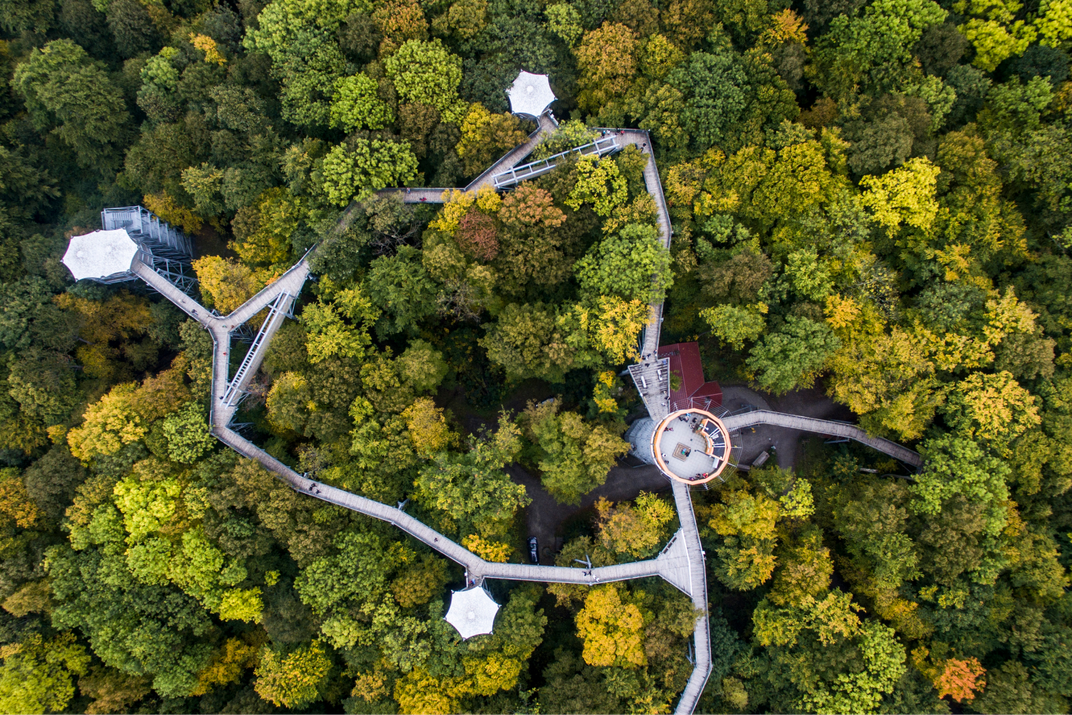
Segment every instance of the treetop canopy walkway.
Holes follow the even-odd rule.
[[[630,563],[588,568],[495,563],[485,560],[397,508],[306,478],[236,433],[230,426],[243,391],[259,368],[270,342],[300,293],[309,273],[308,252],[296,265],[229,315],[219,316],[198,303],[152,266],[135,258],[130,270],[209,331],[214,341],[210,426],[215,436],[238,453],[261,464],[299,492],[394,525],[465,568],[468,578],[479,582],[489,578],[593,585],[631,579],[661,577],[690,597],[698,614],[694,630],[695,666],[676,707],[677,714],[694,711],[712,668],[705,561],[688,485],[673,480],[671,489],[681,526],[657,558]],[[672,230],[647,131],[614,128],[597,141],[531,164],[516,166],[558,126],[546,113],[539,117],[539,127],[526,142],[509,152],[463,190],[474,191],[485,185],[501,189],[552,170],[554,159],[573,152],[605,154],[632,144],[649,158],[644,170],[645,187],[655,200],[660,240],[669,249]],[[663,304],[651,304],[650,319],[643,336],[641,362],[629,368],[651,417],[657,421],[669,413],[669,367],[666,360],[657,360]],[[755,424],[776,424],[796,429],[847,436],[918,467],[920,456],[894,443],[870,437],[856,426],[770,412],[754,412],[726,419],[729,429]],[[232,335],[265,307],[270,311],[232,380],[228,378]],[[404,202],[443,203],[445,189],[414,188],[382,191],[402,195]],[[351,203],[337,226],[344,229],[358,208]]]

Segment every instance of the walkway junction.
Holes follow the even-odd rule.
[[[705,561],[689,490],[690,485],[719,477],[734,461],[734,432],[753,425],[767,424],[851,438],[918,468],[920,456],[898,444],[871,437],[854,425],[764,411],[726,417],[705,385],[684,396],[669,386],[675,349],[681,359],[682,346],[659,347],[662,303],[650,305],[650,319],[643,333],[640,363],[628,367],[650,416],[629,429],[635,453],[658,466],[669,479],[681,527],[655,559],[601,567],[562,567],[488,562],[399,509],[304,477],[237,433],[232,427],[233,417],[277,330],[291,310],[309,276],[309,253],[283,275],[229,315],[222,316],[201,306],[192,296],[196,282],[187,272],[191,255],[189,239],[140,206],[102,211],[103,230],[72,238],[63,260],[75,278],[109,283],[140,278],[208,330],[214,341],[210,426],[214,436],[243,456],[256,461],[301,493],[390,523],[464,567],[468,589],[455,593],[448,614],[458,614],[455,625],[464,639],[491,630],[497,607],[482,588],[485,578],[589,585],[651,577],[662,578],[691,598],[698,615],[694,632],[694,668],[674,711],[685,715],[694,711],[712,668]],[[531,117],[529,104],[519,110],[514,95],[520,92],[543,103],[536,131],[462,190],[475,191],[484,186],[504,188],[552,170],[556,159],[573,152],[603,155],[634,145],[649,159],[644,170],[645,187],[655,200],[661,243],[669,251],[672,230],[647,131],[631,129],[608,129],[601,140],[530,164],[520,164],[557,126],[542,89],[537,75],[521,74],[510,91],[515,113]],[[267,307],[268,314],[233,376],[229,368],[233,340],[248,332],[245,323]],[[452,189],[413,189],[385,190],[402,196],[405,202],[444,202]],[[356,207],[350,205],[337,229],[344,231]]]

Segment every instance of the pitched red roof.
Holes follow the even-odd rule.
[[[668,358],[670,371],[680,377],[680,387],[676,390],[671,389],[670,400],[671,411],[690,408],[709,409],[721,406],[722,400],[722,389],[716,381],[705,382],[702,365],[697,342],[689,342],[660,346],[658,353],[659,358]]]

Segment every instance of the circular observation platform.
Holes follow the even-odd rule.
[[[652,451],[656,464],[664,474],[677,481],[688,484],[702,484],[718,478],[729,463],[732,447],[729,431],[721,420],[712,413],[698,409],[686,409],[671,413],[656,426],[652,438]]]

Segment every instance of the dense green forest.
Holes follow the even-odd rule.
[[[620,435],[644,408],[626,376],[650,303],[667,297],[663,341],[698,340],[709,378],[778,395],[816,386],[851,411],[868,431],[917,448],[927,461],[916,476],[865,448],[808,441],[794,469],[757,469],[693,494],[707,556],[714,668],[700,712],[1068,712],[1072,695],[1072,258],[1072,0],[1053,0],[286,0],[0,0],[0,522],[0,712],[668,712],[692,670],[686,646],[695,618],[689,599],[656,579],[591,588],[491,582],[500,610],[494,634],[464,641],[441,618],[462,570],[389,526],[301,495],[213,440],[206,425],[213,345],[207,332],[139,284],[75,284],[60,261],[69,236],[99,229],[101,208],[141,204],[194,237],[202,303],[226,314],[316,246],[313,283],[275,341],[239,417],[249,437],[295,469],[389,505],[410,497],[409,512],[490,561],[527,559],[523,469],[567,509],[600,484],[629,447]],[[442,206],[406,204],[374,192],[389,186],[463,186],[536,127],[510,114],[504,91],[521,69],[551,75],[560,125],[540,155],[589,142],[595,126],[649,129],[675,228],[670,256],[660,244],[640,151],[562,161],[554,172],[506,193],[455,194]],[[567,524],[559,565],[589,555],[596,566],[656,555],[677,524],[665,494],[643,494],[631,502],[600,502]]]

